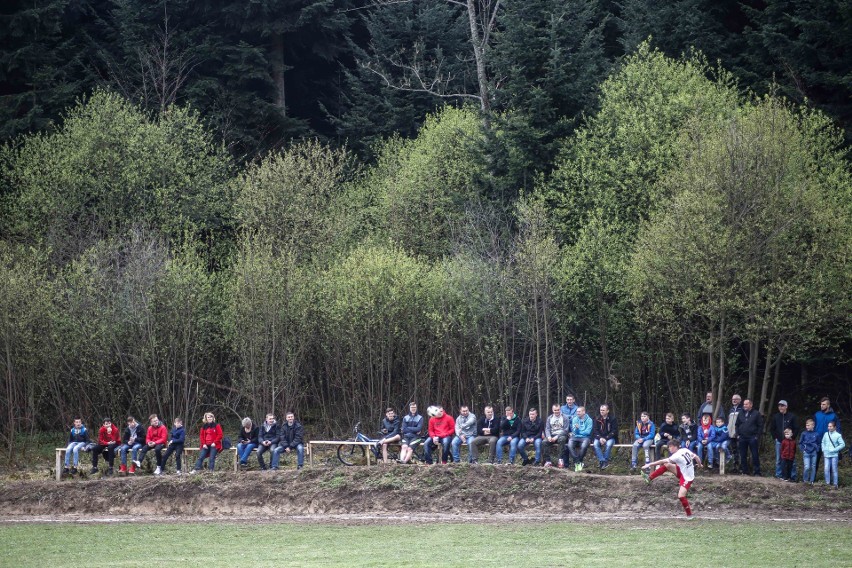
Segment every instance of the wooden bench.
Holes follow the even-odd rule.
[[[57,481],[60,481],[64,462],[63,459],[63,455],[66,449],[64,446],[60,448],[55,448],[55,477]],[[217,452],[217,458],[228,452],[233,453],[234,473],[238,472],[239,461],[238,460],[236,446]],[[184,447],[184,459],[188,459],[187,452],[199,452],[201,448],[195,447]],[[118,457],[118,452],[115,453]]]

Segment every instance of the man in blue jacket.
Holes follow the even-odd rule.
[[[571,435],[566,447],[574,461],[575,467],[575,472],[581,472],[584,466],[584,457],[590,444],[594,425],[593,420],[586,413],[585,407],[579,406],[577,410],[576,414],[572,420],[571,427]],[[565,460],[565,455],[562,459]]]

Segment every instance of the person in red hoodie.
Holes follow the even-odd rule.
[[[222,443],[223,439],[223,431],[220,425],[216,422],[214,414],[211,411],[204,414],[204,421],[199,434],[201,451],[194,469],[189,473],[193,473],[203,470],[204,460],[209,457],[208,464],[209,469],[212,473],[215,467],[215,460],[217,453],[223,449]]]
[[[98,444],[92,449],[92,474],[98,473],[98,462],[99,456],[103,453],[108,464],[107,476],[113,474],[114,461],[116,451],[120,445],[121,439],[118,427],[113,425],[110,418],[104,418],[103,424],[98,433]]]
[[[444,409],[440,406],[436,406],[436,411],[434,416],[429,420],[428,427],[428,432],[429,436],[424,446],[426,464],[432,464],[432,450],[440,443],[443,449],[442,454],[441,463],[446,464],[451,456],[451,444],[452,440],[455,435],[455,419],[450,415],[445,413]]]
[[[149,418],[149,427],[146,434],[146,444],[140,449],[136,460],[132,461],[136,468],[140,468],[146,454],[150,450],[154,450],[156,461],[156,469],[161,471],[162,461],[162,449],[166,446],[168,437],[168,430],[164,424],[162,424],[156,414],[152,414]],[[135,469],[132,467],[130,473],[134,473]]]

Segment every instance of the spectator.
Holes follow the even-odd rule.
[[[584,457],[591,442],[591,437],[593,432],[594,424],[592,420],[586,413],[585,407],[581,406],[577,408],[576,414],[572,420],[570,438],[567,444],[567,448],[575,464],[575,472],[579,472],[583,470],[584,464]]]
[[[468,462],[473,464],[474,458],[474,453],[472,449],[472,444],[477,435],[477,425],[476,416],[470,412],[468,406],[464,405],[460,407],[460,413],[455,422],[455,436],[452,442],[452,458],[455,463],[460,463],[460,447],[465,443],[468,447]]]
[[[836,428],[836,422],[830,421],[827,425],[827,431],[822,437],[821,445],[824,458],[824,469],[825,483],[837,489],[839,487],[838,470],[838,457],[840,453],[846,445],[840,433]]]
[[[496,464],[502,463],[503,448],[507,443],[510,449],[509,462],[512,465],[515,455],[515,442],[518,437],[520,432],[521,422],[514,412],[512,406],[507,406],[504,411],[505,415],[501,420],[500,425],[499,438],[496,445]]]
[[[129,473],[135,473],[136,465],[139,450],[143,447],[146,436],[146,429],[140,424],[139,424],[133,416],[128,416],[127,421],[127,426],[123,434],[122,439],[123,444],[120,449],[120,473],[128,473],[127,464],[127,452],[131,451],[131,461]]]
[[[182,475],[182,460],[185,444],[185,430],[183,424],[182,418],[176,417],[173,422],[173,427],[170,433],[167,450],[163,456],[161,473],[165,471],[166,465],[172,454],[175,454],[176,464],[176,475]]]
[[[566,394],[566,403],[560,407],[561,413],[567,418],[566,427],[570,426],[571,421],[576,414],[577,408],[578,408],[575,403],[575,397],[571,394]]]
[[[821,441],[823,436],[827,430],[827,423],[834,420],[836,429],[839,433],[840,429],[840,423],[835,411],[832,409],[829,397],[825,397],[820,400],[820,410],[816,412],[814,416],[815,422],[815,430],[820,438],[820,445],[818,451],[818,455],[817,468],[821,454],[822,456]]]
[[[244,469],[248,465],[247,461],[252,451],[258,447],[259,439],[259,427],[255,426],[250,417],[245,417],[242,421],[242,427],[238,433],[237,442],[237,456],[239,461],[239,465]]]
[[[770,434],[774,438],[776,458],[775,467],[775,478],[782,478],[782,466],[781,447],[782,443],[785,439],[784,431],[788,428],[792,430],[794,444],[799,432],[797,417],[792,413],[788,411],[787,400],[780,400],[778,403],[778,413],[773,415],[770,425]],[[794,461],[792,468],[791,479],[795,480],[798,477]]]
[[[70,431],[69,442],[65,450],[65,457],[63,473],[68,474],[70,459],[73,455],[73,465],[70,470],[70,474],[76,474],[79,461],[79,451],[85,447],[89,442],[88,431],[84,425],[81,418],[74,418],[73,425]]]
[[[719,461],[725,459],[726,464],[730,463],[732,459],[730,448],[730,441],[728,435],[728,429],[725,424],[725,420],[721,417],[717,417],[715,421],[716,423],[708,460],[712,469],[717,450],[719,453]],[[724,451],[725,457],[721,456]]]
[[[653,444],[656,432],[656,427],[650,419],[648,412],[644,411],[640,415],[640,420],[636,422],[636,426],[634,432],[634,440],[632,449],[631,464],[631,471],[635,471],[637,466],[638,456],[638,452],[640,448],[644,448],[644,454],[645,464],[647,465],[651,462],[650,449]]]
[[[515,442],[515,451],[521,455],[523,467],[527,465],[532,461],[528,457],[526,450],[526,446],[530,444],[534,445],[534,465],[541,465],[541,445],[543,437],[544,423],[538,415],[537,409],[531,408],[528,412],[528,418],[522,419],[519,435]],[[514,458],[510,456],[510,462]]]
[[[697,441],[696,445],[697,449],[696,453],[700,458],[705,459],[710,450],[711,444],[715,441],[714,439],[715,429],[712,423],[712,418],[711,414],[706,413],[701,416],[699,424],[696,430],[697,437]],[[712,467],[712,457],[709,461]]]
[[[595,421],[593,432],[594,441],[593,446],[597,458],[599,462],[600,469],[606,469],[609,467],[612,448],[618,442],[618,426],[615,417],[610,415],[610,407],[606,404],[602,404],[599,409],[600,415]],[[600,450],[603,446],[604,450]]]
[[[794,464],[796,451],[796,442],[791,428],[786,428],[784,431],[784,439],[781,444],[782,473],[781,478],[785,481],[792,482],[796,481],[792,477],[792,472]]]
[[[561,411],[559,404],[552,404],[552,412],[545,422],[545,427],[544,438],[542,442],[542,453],[545,467],[552,467],[551,455],[553,448],[556,447],[560,467],[564,467],[564,462],[562,455],[570,430],[570,424],[565,418]]]
[[[280,430],[273,413],[267,414],[263,425],[259,428],[258,435],[257,457],[261,470],[264,471],[268,469],[262,455],[267,451],[271,454],[277,446],[279,442]]]
[[[821,443],[821,437],[815,430],[815,420],[809,417],[806,421],[806,429],[800,434],[799,443],[803,457],[803,472],[802,481],[811,485],[814,484],[817,467],[817,460]]]
[[[477,463],[479,447],[487,444],[489,448],[489,462],[494,464],[496,444],[498,439],[499,427],[499,419],[495,417],[493,407],[489,405],[485,407],[483,415],[477,422],[477,436],[469,447],[469,449],[473,454],[472,463]]]
[[[714,414],[714,396],[712,391],[708,391],[705,396],[705,400],[699,407],[695,415],[696,417],[700,417],[704,414],[710,414],[711,416],[721,417],[725,416],[724,408],[721,404],[716,412]]]
[[[748,455],[750,449],[752,464],[752,475],[757,476],[761,476],[760,462],[759,457],[759,440],[764,427],[764,419],[760,412],[753,409],[752,402],[749,398],[743,401],[743,411],[737,415],[736,430],[738,434],[738,445],[740,460],[741,474],[745,474],[749,471],[748,464]]]
[[[208,458],[208,469],[212,472],[215,468],[215,460],[216,456],[223,448],[223,431],[220,425],[216,422],[215,415],[211,412],[204,413],[204,420],[199,433],[200,453],[194,468],[190,473],[194,473],[203,470],[204,460]]]
[[[736,428],[736,422],[739,415],[743,410],[742,399],[739,394],[734,394],[732,397],[732,406],[728,415],[728,432],[731,442],[731,446],[738,450],[733,452],[736,464],[739,465],[738,439]]]
[[[679,430],[681,446],[689,449],[694,452],[697,448],[697,433],[695,424],[692,421],[691,415],[688,413],[684,413],[681,417],[681,423],[679,426]]]
[[[436,415],[430,418],[428,425],[428,432],[429,436],[426,441],[424,446],[425,458],[426,463],[431,465],[433,463],[432,454],[433,449],[439,444],[442,446],[441,459],[441,464],[446,464],[451,456],[450,448],[455,432],[455,421],[451,415],[447,414],[442,406],[437,406],[437,410]]]
[[[287,412],[285,416],[285,422],[280,426],[279,433],[279,443],[277,448],[273,451],[270,465],[272,470],[278,470],[279,462],[282,455],[287,454],[296,453],[297,457],[297,470],[303,469],[304,461],[304,435],[303,426],[295,420],[295,416],[293,412]]]
[[[409,405],[409,413],[402,419],[401,434],[402,437],[401,442],[400,463],[408,463],[414,454],[414,448],[419,444],[423,426],[423,417],[417,413],[417,403],[412,401]]]
[[[393,443],[398,443],[401,439],[401,423],[400,418],[396,415],[394,407],[386,408],[385,416],[382,420],[380,431],[380,438],[375,445],[382,448],[383,463],[388,464],[388,446]]]
[[[120,447],[121,437],[117,427],[113,426],[110,418],[104,418],[103,424],[98,433],[98,444],[93,448],[92,455],[92,468],[91,473],[94,474],[98,472],[98,459],[101,453],[103,453],[108,464],[107,476],[113,475],[114,460],[116,450]]]
[[[680,432],[677,425],[675,423],[675,415],[670,412],[665,415],[665,421],[658,427],[654,445],[655,455],[661,458],[663,454],[662,449],[667,446],[668,441],[673,439],[678,440]]]
[[[154,450],[156,465],[155,471],[161,469],[162,463],[162,449],[166,446],[168,439],[168,429],[160,421],[156,414],[149,415],[149,425],[146,435],[146,444],[138,451],[137,458],[133,463],[137,468],[141,467],[141,462],[144,461],[146,453],[150,450]]]

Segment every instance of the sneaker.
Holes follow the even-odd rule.
[[[200,471],[196,469],[192,469],[188,471],[189,475],[193,475],[199,472]]]
[[[581,464],[579,463],[575,463],[574,470],[576,472],[580,472],[581,470]]]
[[[547,468],[548,468],[552,467],[552,463],[549,461],[548,461],[544,463],[544,467]]]
[[[136,466],[135,463],[132,463],[129,468],[128,474],[135,474],[136,470]]]
[[[522,457],[522,466],[526,466],[529,465],[530,461],[527,457]]]
[[[126,474],[127,472],[127,466],[123,464],[121,464],[119,469],[119,473]]]
[[[578,471],[583,471],[584,467],[584,462],[579,462],[578,465]]]
[[[650,476],[648,472],[643,468],[641,471],[641,475],[644,480],[647,484],[650,484],[651,482]]]
[[[90,471],[90,474],[97,474],[99,470],[98,469],[97,467],[92,467]]]
[[[159,466],[155,468],[154,475],[161,475],[162,471],[161,467]]]
[[[607,461],[604,461],[601,466],[602,471],[603,470],[606,470],[610,465],[611,464]]]
[[[79,472],[78,471],[77,467],[72,467],[71,470],[71,475],[75,475]]]
[[[689,514],[691,515],[686,515],[686,520],[693,520],[695,519],[695,515],[693,514]]]
[[[176,470],[175,473],[176,476],[180,476],[182,475],[182,471],[180,470]]]
[[[141,463],[139,460],[133,460],[133,464],[138,468],[142,468]]]
[[[303,465],[298,465],[297,468],[297,470],[301,470],[303,467]]]
[[[637,468],[637,467],[635,463],[630,465],[630,472],[634,474]]]
[[[561,457],[558,461],[558,463],[557,467],[561,469],[565,467],[564,462],[564,461]]]
[[[70,474],[70,469],[68,467],[64,467],[63,470],[63,474],[67,475]]]
[[[114,470],[113,467],[109,467],[106,472],[107,477],[108,476],[112,476],[114,474]]]

